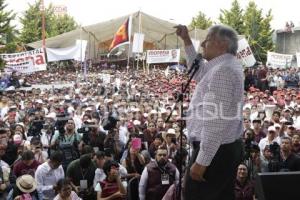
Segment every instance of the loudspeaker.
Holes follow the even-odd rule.
[[[258,200],[299,200],[300,198],[300,171],[298,172],[276,172],[258,173],[256,179],[255,192],[258,198]]]

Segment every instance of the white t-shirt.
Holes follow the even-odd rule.
[[[70,196],[71,198],[69,199],[74,200],[83,200],[79,197],[78,196],[74,191],[72,191]],[[59,193],[54,199],[55,200],[61,200]]]

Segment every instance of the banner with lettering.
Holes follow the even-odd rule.
[[[291,66],[293,55],[287,54],[281,54],[273,52],[268,52],[267,55],[267,66],[273,68],[286,68],[291,67]]]
[[[0,54],[0,56],[6,63],[4,68],[5,72],[9,73],[13,71],[16,71],[20,73],[30,73],[38,71],[42,71],[46,70],[46,63],[44,50],[41,48],[34,50],[16,53],[8,54]]]
[[[179,62],[180,56],[180,49],[172,49],[170,50],[147,50],[147,63],[151,64],[154,63],[166,63]]]
[[[242,64],[243,65],[247,67],[251,67],[256,63],[256,59],[255,58],[248,42],[244,37],[243,39],[242,39],[238,41],[238,45],[237,56],[238,60],[240,60]]]
[[[296,52],[297,66],[300,67],[300,52]]]

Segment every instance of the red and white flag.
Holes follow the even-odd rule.
[[[111,44],[109,48],[109,52],[108,57],[113,50],[125,44],[129,44],[130,43],[131,27],[131,15],[119,28],[115,34]]]

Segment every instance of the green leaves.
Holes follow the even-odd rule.
[[[267,56],[267,51],[274,51],[274,45],[272,39],[272,35],[274,31],[270,24],[273,18],[271,9],[264,15],[262,9],[258,8],[254,1],[250,1],[245,10],[243,10],[239,4],[238,0],[233,0],[230,10],[222,9],[220,11],[219,19],[220,23],[228,25],[234,28],[240,35],[244,35],[248,41],[251,48],[257,61],[266,62]],[[206,17],[204,13],[199,12],[198,16],[193,19],[191,25],[194,27],[205,29],[212,25],[213,23],[210,19]]]
[[[229,10],[225,10],[221,9],[221,13],[219,17],[220,22],[223,24],[229,25],[230,26],[236,30],[239,34],[243,33],[245,28],[243,20],[243,8],[242,10],[237,0],[234,0],[231,5],[231,9]]]
[[[11,25],[11,21],[14,20],[16,15],[11,10],[9,11],[6,9],[7,5],[5,2],[5,0],[0,0],[0,43],[1,47],[0,49],[0,53],[10,52],[16,46],[15,39],[16,41],[16,36],[15,36],[17,32],[16,32],[15,28],[16,27]],[[4,61],[0,59],[0,69],[3,68],[4,64]]]
[[[23,17],[19,18],[23,26],[20,37],[21,42],[25,43],[25,44],[40,40],[42,39],[42,13],[40,10],[40,5],[41,1],[39,0],[32,5],[29,5],[29,9],[24,12]],[[48,8],[45,8],[45,26],[46,38],[52,37],[63,33],[68,32],[78,27],[74,19],[70,15],[57,16],[54,14],[54,10],[52,5],[50,4]]]
[[[205,14],[200,11],[199,12],[198,14],[195,18],[194,16],[190,25],[193,28],[203,29],[204,30],[210,27],[213,23],[210,18],[207,18]]]

